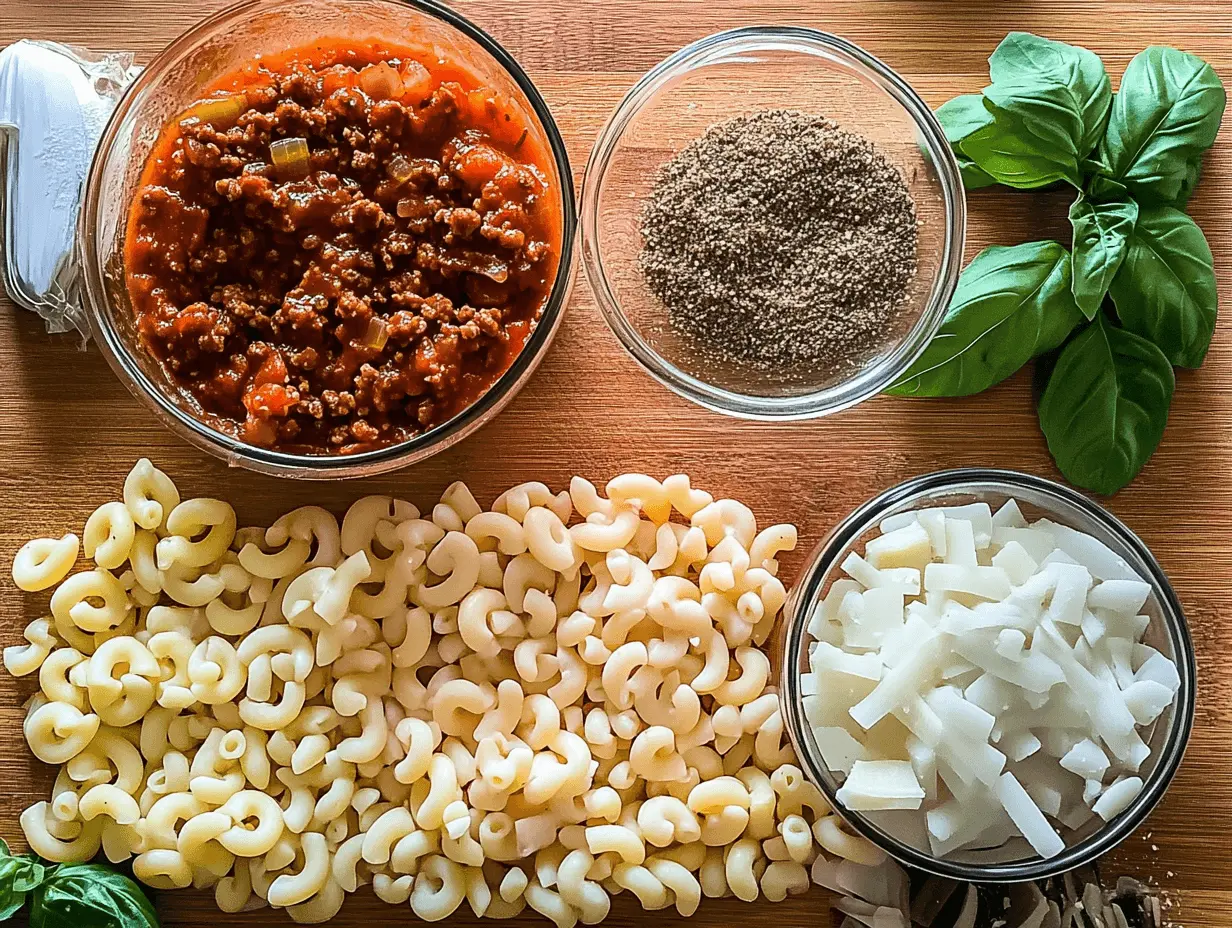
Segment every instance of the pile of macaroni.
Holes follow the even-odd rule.
[[[702,896],[777,899],[805,890],[825,851],[863,864],[877,863],[877,851],[843,830],[823,798],[794,765],[763,645],[786,598],[775,557],[797,540],[790,524],[759,529],[748,507],[692,488],[688,477],[620,476],[602,494],[580,477],[556,495],[537,482],[512,488],[485,512],[463,483],[454,483],[426,517],[405,501],[371,495],[353,504],[341,522],[318,506],[296,509],[266,529],[240,528],[229,503],[205,498],[183,500],[168,476],[142,459],[127,478],[121,501],[107,503],[89,516],[80,545],[94,564],[71,575],[80,548],[77,536],[31,541],[15,557],[12,577],[23,591],[54,589],[48,616],[27,626],[27,645],[4,649],[4,665],[15,675],[37,674],[41,691],[30,700],[23,732],[38,759],[61,766],[50,799],[29,807],[20,818],[29,846],[50,861],[131,860],[135,877],[156,888],[211,887],[224,912],[280,906],[300,923],[327,921],[361,884],[429,921],[444,918],[466,901],[478,916],[511,917],[528,905],[563,928],[602,921],[614,894],[628,890],[645,906],[694,913]]]

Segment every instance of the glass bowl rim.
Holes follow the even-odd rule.
[[[955,290],[961,269],[966,230],[965,192],[957,160],[936,117],[914,88],[880,59],[839,35],[805,27],[760,25],[720,31],[687,44],[648,70],[626,93],[601,130],[587,162],[582,182],[580,218],[583,266],[601,314],[624,350],[664,387],[704,408],[734,417],[762,421],[789,421],[815,418],[844,410],[878,394],[910,367],[939,328]],[[800,46],[854,71],[851,61],[878,76],[877,88],[894,100],[911,118],[917,131],[925,137],[941,188],[945,212],[945,234],[937,280],[915,325],[897,347],[878,364],[833,386],[803,394],[779,397],[737,393],[714,385],[683,371],[646,342],[627,318],[609,282],[599,244],[599,196],[614,155],[632,119],[675,77],[734,50],[777,48],[800,52]]]
[[[165,71],[203,38],[234,19],[267,6],[276,9],[292,0],[240,0],[194,23],[164,47],[125,90],[109,116],[87,172],[76,238],[83,275],[84,303],[92,334],[107,362],[121,382],[174,433],[228,462],[265,474],[314,479],[345,478],[380,474],[423,459],[460,441],[502,409],[543,359],[564,315],[575,269],[578,218],[573,178],[566,147],[554,117],[537,87],[514,57],[486,31],[438,0],[374,0],[381,4],[405,6],[439,20],[475,43],[502,68],[525,96],[546,137],[561,184],[561,251],[555,277],[538,324],[507,370],[474,402],[446,421],[406,441],[354,454],[295,454],[251,445],[215,428],[178,406],[141,368],[108,319],[105,275],[97,256],[96,239],[103,169],[124,120],[141,94],[164,77]]]
[[[944,470],[917,476],[884,490],[851,512],[829,532],[815,550],[790,599],[791,606],[783,637],[780,699],[789,739],[804,770],[847,824],[897,861],[937,876],[972,882],[1022,882],[1058,875],[1089,863],[1127,838],[1162,799],[1182,760],[1194,724],[1197,676],[1196,655],[1182,606],[1160,563],[1137,534],[1103,506],[1057,481],[1017,471],[992,468],[962,468]],[[1076,507],[1098,527],[1121,542],[1141,560],[1159,603],[1164,630],[1173,645],[1180,681],[1171,726],[1154,768],[1136,799],[1119,816],[1053,858],[1034,857],[1004,863],[974,864],[942,859],[909,846],[873,826],[862,814],[845,809],[819,772],[826,766],[802,734],[807,724],[803,714],[798,666],[805,640],[810,603],[816,603],[823,579],[851,544],[895,506],[934,491],[974,492],[983,485],[998,491],[1031,490]]]

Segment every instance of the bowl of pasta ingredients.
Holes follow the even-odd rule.
[[[556,125],[529,77],[495,41],[454,12],[430,1],[364,0],[339,6],[319,0],[258,0],[230,8],[199,24],[167,48],[126,91],[106,129],[89,175],[81,220],[87,302],[96,339],[119,377],[176,432],[227,460],[267,472],[312,476],[366,475],[421,459],[459,439],[495,414],[515,394],[541,359],[562,317],[572,276],[574,213],[570,169]]]
[[[1040,879],[1089,862],[1130,834],[1161,798],[1180,762],[1193,722],[1196,674],[1193,647],[1180,605],[1163,571],[1140,539],[1102,507],[1057,483],[1009,471],[957,470],[920,477],[887,491],[852,514],[816,550],[788,607],[783,684],[785,719],[804,768],[856,830],[905,864],[957,879],[1000,881]]]
[[[758,419],[803,419],[840,411],[877,394],[904,372],[938,328],[956,284],[965,233],[965,201],[957,163],[933,114],[909,85],[884,63],[840,37],[796,27],[750,27],[718,33],[688,45],[651,70],[628,92],[599,136],[586,170],[581,209],[584,265],[601,311],[623,347],[656,379],[685,398],[725,414]]]
[[[703,896],[778,901],[804,890],[839,858],[873,866],[886,858],[874,845],[847,830],[819,789],[803,775],[787,736],[766,648],[786,597],[777,558],[797,543],[791,524],[761,525],[747,505],[706,492],[681,473],[660,481],[639,473],[615,477],[601,490],[580,476],[558,491],[536,482],[512,487],[484,508],[460,481],[425,509],[385,495],[360,498],[339,518],[318,506],[301,506],[266,526],[244,526],[225,500],[187,497],[169,476],[144,458],[80,531],[30,541],[15,554],[11,575],[19,589],[50,597],[49,615],[29,622],[24,643],[3,650],[7,671],[39,680],[22,728],[33,755],[59,771],[47,796],[20,814],[21,831],[32,850],[51,862],[88,860],[101,851],[154,889],[206,888],[229,914],[267,904],[299,922],[325,922],[361,885],[431,921],[467,907],[480,916],[507,918],[529,907],[562,926],[602,921],[613,893],[627,890],[643,907],[693,915]]]

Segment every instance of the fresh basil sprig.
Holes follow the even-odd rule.
[[[0,838],[0,923],[12,917],[28,903],[30,928],[158,928],[159,922],[153,906],[135,882],[112,867],[102,864],[73,863],[53,864],[42,861],[32,854],[12,855],[6,843]]]
[[[981,93],[958,96],[936,111],[970,190],[995,183],[1026,190],[1063,182],[1078,191],[1070,210],[1072,254],[1055,241],[986,249],[965,269],[939,334],[889,393],[912,396],[955,396],[979,392],[1008,377],[1034,357],[1044,356],[1035,376],[1041,385],[1039,419],[1055,461],[1070,482],[1103,493],[1114,493],[1135,477],[1161,439],[1173,389],[1172,365],[1195,368],[1203,362],[1215,328],[1217,295],[1211,252],[1202,231],[1181,209],[1197,182],[1204,153],[1215,141],[1226,102],[1225,90],[1211,67],[1193,55],[1172,48],[1150,47],[1131,60],[1115,96],[1101,60],[1086,49],[1023,33],[1009,33],[989,58],[991,83]]]

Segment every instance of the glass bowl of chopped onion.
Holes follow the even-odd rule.
[[[802,767],[853,829],[901,862],[948,878],[1006,883],[1044,878],[1090,862],[1131,834],[1160,800],[1180,764],[1193,723],[1196,669],[1193,647],[1180,603],[1156,558],[1132,531],[1100,505],[1053,481],[1010,471],[965,468],[921,476],[889,489],[850,514],[815,550],[788,600],[780,690],[787,727]]]
[[[241,0],[198,22],[164,49],[125,90],[103,132],[85,186],[77,236],[85,307],[96,343],[121,381],[173,433],[230,464],[273,475],[320,480],[369,476],[412,464],[446,449],[492,419],[513,399],[542,361],[563,319],[576,270],[576,212],[572,176],[564,142],[546,103],[525,71],[497,41],[456,11],[434,0]],[[256,389],[243,395],[250,419],[274,406],[262,395],[264,363],[194,377],[195,357],[173,359],[184,376],[174,376],[148,336],[158,327],[138,318],[127,274],[131,250],[125,246],[147,163],[165,128],[195,124],[231,128],[274,79],[258,75],[263,65],[336,45],[402,62],[401,69],[359,58],[353,74],[338,75],[343,65],[286,93],[360,93],[373,110],[392,101],[425,110],[425,80],[430,72],[462,93],[461,80],[468,85],[466,113],[482,113],[492,128],[492,142],[533,161],[544,193],[535,203],[559,231],[559,246],[524,277],[535,277],[535,313],[514,319],[485,345],[484,368],[478,373],[457,363],[456,390],[430,415],[428,394],[416,379],[445,353],[424,342],[402,339],[394,328],[396,297],[415,296],[413,280],[396,293],[374,292],[366,330],[338,337],[338,375],[328,389],[307,391],[307,372],[333,367],[304,354],[302,344],[280,331],[264,340],[288,360],[272,373],[284,407],[295,401],[289,390],[299,378],[297,416],[342,425],[322,441],[270,440],[202,403],[198,382],[221,394],[235,383]],[[284,307],[306,321],[304,293],[311,294],[321,332],[341,332],[348,318],[333,290],[309,272],[301,289],[258,294],[244,312],[272,316]],[[493,303],[491,294],[525,266],[480,265],[490,247],[485,240],[470,245],[476,260],[463,269],[441,267],[439,278],[480,281],[475,296],[455,297],[459,329]],[[268,161],[276,180],[331,183],[302,134],[281,129],[268,147]],[[418,275],[414,249],[377,254],[365,239],[335,265],[343,269],[347,261],[389,273],[377,283],[385,287],[394,273]],[[418,154],[444,158],[434,149],[384,156],[373,150],[371,167],[392,185],[408,183],[425,162]],[[272,268],[280,262],[300,269],[309,263],[312,235],[304,237],[301,250],[271,250],[259,258]],[[404,197],[377,220],[403,237],[412,219]],[[365,404],[358,356],[392,391]],[[294,189],[281,202],[288,214],[312,198]],[[172,218],[160,225],[180,229],[192,248],[193,221]],[[398,356],[379,370],[367,360],[383,351]],[[501,120],[524,129],[516,141],[502,136]],[[228,297],[209,295],[208,311],[217,314]],[[217,245],[224,229],[214,228],[198,235]],[[350,268],[336,271],[352,280],[370,279]],[[173,324],[190,329],[189,306]],[[331,169],[356,190],[344,166]],[[244,75],[251,71],[255,95],[247,92]],[[385,421],[350,421],[362,415],[375,418],[374,409]],[[324,195],[312,210],[332,209]],[[435,298],[439,283],[421,288]],[[376,139],[351,134],[357,145]],[[417,419],[411,403],[422,399]],[[340,210],[325,219],[345,219]],[[231,262],[209,257],[225,268]]]
[[[707,409],[738,417],[765,420],[808,419],[840,411],[878,394],[904,373],[939,327],[958,280],[965,235],[965,201],[958,165],[931,110],[905,80],[873,55],[840,37],[802,27],[751,27],[722,32],[691,43],[653,68],[629,90],[598,137],[585,172],[580,209],[583,263],[602,315],[621,344],[659,383]]]

